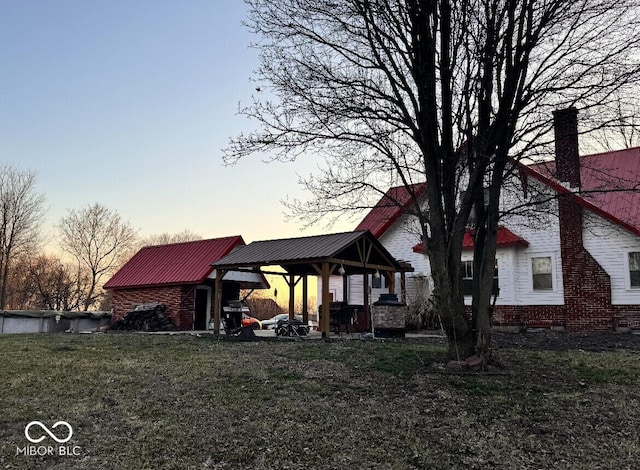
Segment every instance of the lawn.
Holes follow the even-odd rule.
[[[272,340],[237,342],[205,336],[167,336],[113,333],[92,335],[56,334],[0,336],[0,469],[58,469],[379,468],[402,469],[508,468],[519,469],[571,468],[638,468],[640,457],[640,353],[629,351],[587,352],[579,350],[561,352],[500,348],[495,353],[502,366],[489,374],[464,373],[443,368],[445,345],[435,342],[338,340],[333,342]],[[40,444],[30,444],[25,437],[25,426],[36,419],[49,427],[62,419],[74,428],[71,441],[58,445],[39,428],[32,427],[31,438],[46,437]],[[29,445],[52,450],[54,455],[25,455],[24,447]],[[73,454],[60,456],[60,445]],[[51,432],[63,438],[62,427]]]

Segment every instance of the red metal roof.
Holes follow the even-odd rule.
[[[211,264],[230,253],[234,248],[246,244],[240,235],[229,237],[163,245],[145,247],[140,250],[104,285],[104,289],[128,288],[146,286],[174,284],[195,284],[203,282],[213,270]]]
[[[497,233],[497,247],[504,247],[517,246],[526,247],[530,244],[524,239],[503,226],[499,226]],[[463,250],[470,250],[474,248],[474,235],[475,231],[472,229],[467,229],[464,235],[463,242]],[[424,253],[423,243],[419,243],[413,247],[413,251],[419,253]]]
[[[640,236],[640,147],[590,155],[581,157],[581,178],[582,192],[578,195],[574,193],[576,200],[587,209],[621,226],[635,234]],[[410,205],[411,198],[404,185],[390,189],[371,210],[354,230],[370,230],[377,239],[391,227]],[[523,171],[560,193],[573,193],[555,180],[555,162],[551,161],[527,166],[519,164]],[[413,185],[416,196],[420,197],[424,193],[425,183]]]
[[[387,192],[371,210],[354,230],[357,231],[369,230],[377,239],[390,228],[412,203],[412,198],[410,193],[405,186],[397,186],[389,189]],[[419,183],[410,186],[416,197],[420,197],[424,192],[426,185],[425,183]]]
[[[581,167],[581,194],[575,195],[577,201],[588,209],[613,222],[624,227],[634,233],[640,235],[640,147],[584,156],[580,157]],[[563,193],[571,192],[559,184],[555,178],[555,161],[530,165],[526,167],[527,172],[555,190]]]
[[[517,246],[526,247],[530,244],[526,240],[514,233],[504,226],[499,226],[497,232],[497,245],[501,247]],[[474,249],[474,240],[475,230],[471,229],[467,229],[464,235],[463,242],[463,250],[468,249]]]

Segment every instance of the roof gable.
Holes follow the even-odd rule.
[[[140,250],[104,285],[105,289],[127,288],[156,285],[177,284],[196,284],[204,281],[213,269],[211,264],[231,252],[234,248],[246,244],[240,235],[220,238],[180,243],[144,247]]]
[[[406,186],[397,186],[389,189],[369,212],[355,229],[355,231],[359,231],[368,230],[377,238],[383,235],[400,217],[410,206],[412,202],[412,196]],[[414,193],[416,197],[422,196],[426,187],[426,183],[419,183],[408,186]]]
[[[580,158],[581,166],[581,194],[573,193],[577,201],[586,208],[640,236],[640,147],[584,156]],[[572,192],[559,183],[555,177],[556,173],[555,162],[551,161],[531,165],[524,167],[526,173],[534,177],[559,193],[567,193]]]
[[[507,228],[503,226],[499,226],[497,232],[497,246],[501,248],[514,247],[526,247],[530,244],[524,239]],[[463,239],[463,250],[472,250],[474,247],[474,238],[475,230],[471,229],[466,229]],[[419,253],[424,253],[424,248],[423,243],[419,243],[413,247],[413,251]]]

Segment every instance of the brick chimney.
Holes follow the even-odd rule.
[[[558,180],[564,183],[568,183],[571,188],[580,188],[581,184],[580,177],[580,162],[578,150],[578,137],[577,118],[578,110],[574,107],[570,108],[559,110],[553,112],[554,119],[556,166],[556,172]]]
[[[559,224],[564,298],[564,323],[567,330],[594,329],[604,329],[610,327],[612,311],[611,306],[611,285],[609,275],[583,246],[583,208],[577,201],[573,194],[561,194],[558,198]],[[573,108],[554,111],[555,148],[556,152],[556,176],[561,182],[569,184],[571,188],[580,189],[580,163],[578,149],[577,109]]]

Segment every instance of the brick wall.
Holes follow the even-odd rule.
[[[520,325],[530,327],[538,327],[565,326],[565,307],[554,305],[499,305],[495,307],[493,316],[494,324],[501,325]]]
[[[112,321],[116,321],[123,316],[137,304],[156,302],[164,304],[167,308],[167,315],[179,330],[189,330],[193,329],[193,319],[195,286],[187,285],[189,286],[166,286],[113,290],[113,314]]]

